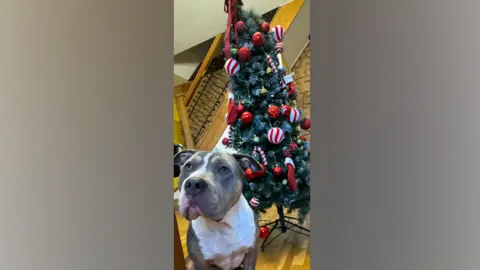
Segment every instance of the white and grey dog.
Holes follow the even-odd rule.
[[[190,150],[184,150],[174,156],[174,165],[180,167],[179,182],[180,191],[179,206],[181,215],[190,221],[187,236],[187,246],[190,258],[196,270],[219,269],[227,270],[240,269],[251,270],[255,269],[257,254],[256,241],[258,233],[258,221],[253,211],[242,194],[243,180],[245,176],[244,172],[248,167],[255,171],[263,170],[260,165],[252,156],[237,154],[214,153]]]

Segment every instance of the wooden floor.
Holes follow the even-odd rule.
[[[309,238],[289,231],[286,233],[281,235],[265,248],[265,252],[261,252],[260,246],[263,239],[260,239],[259,244],[259,252],[256,270],[310,270],[310,251]],[[186,233],[188,226],[188,221],[181,217],[178,212],[174,212],[177,219],[182,245],[185,257],[187,256],[186,241]],[[261,225],[277,219],[277,211],[275,207],[273,207],[266,213],[261,216]],[[276,229],[272,234],[271,238],[275,237],[280,232]],[[308,218],[304,225],[307,228],[309,228],[309,220]],[[297,215],[293,213],[288,215],[294,217]]]

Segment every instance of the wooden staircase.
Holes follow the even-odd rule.
[[[213,150],[223,133],[227,127],[224,118],[227,111],[226,97],[229,79],[222,67],[218,70],[212,70],[211,65],[213,59],[218,56],[222,46],[224,34],[220,32],[214,39],[193,80],[185,84],[178,86],[174,88],[176,106],[182,129],[184,145],[187,148],[209,151]],[[306,1],[304,0],[293,0],[279,7],[270,23],[272,25],[282,25],[286,31],[286,36],[288,36],[288,30],[297,15]],[[288,72],[290,72],[289,66],[284,64]]]

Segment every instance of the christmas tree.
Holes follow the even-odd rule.
[[[302,129],[306,130],[310,128],[310,120],[303,117],[300,109],[296,108],[296,91],[292,74],[286,74],[286,70],[282,65],[282,59],[284,29],[280,26],[272,27],[253,11],[244,10],[240,2],[230,6],[226,2],[226,10],[229,14],[225,42],[225,71],[230,75],[228,109],[226,120],[230,130],[228,138],[223,138],[222,142],[239,153],[251,155],[261,164],[263,170],[257,171],[247,168],[243,194],[255,211],[264,212],[274,204],[292,210],[298,210],[298,218],[302,223],[310,208],[310,186],[308,142],[301,134]]]

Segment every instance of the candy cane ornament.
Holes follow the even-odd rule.
[[[258,148],[258,152],[259,151],[263,161],[263,165],[267,166],[268,164],[266,156],[263,150],[261,149],[263,148],[257,147]]]
[[[259,205],[259,200],[256,198],[252,198],[250,201],[250,205],[254,208],[258,207]]]
[[[268,164],[266,156],[264,152],[261,148],[262,147],[259,147],[255,146],[252,152],[252,156],[255,156],[257,154],[257,150],[259,152],[262,158],[263,164],[265,166],[269,165]]]
[[[271,57],[269,57],[271,56],[267,54],[267,60],[271,68],[273,69],[274,73],[278,73],[278,71]]]

